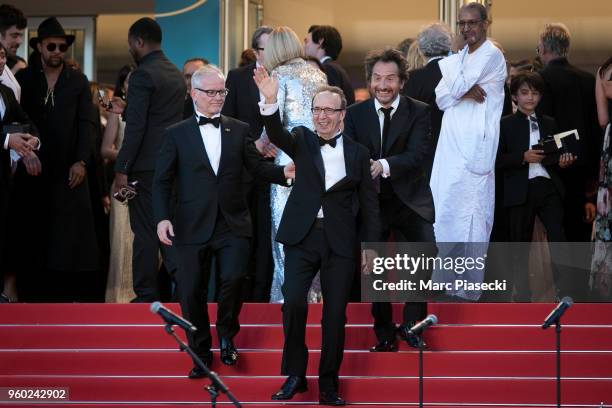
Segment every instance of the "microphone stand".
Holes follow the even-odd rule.
[[[422,335],[416,335],[418,340],[419,358],[419,408],[423,408],[424,397],[423,394],[424,372],[423,367],[423,356],[424,344]]]
[[[216,407],[216,403],[217,397],[220,391],[226,394],[228,398],[236,408],[241,408],[241,404],[239,402],[215,372],[209,370],[208,368],[191,348],[182,341],[176,334],[172,324],[165,324],[165,331],[177,341],[180,351],[186,352],[193,360],[198,368],[202,370],[211,382],[211,385],[205,387],[206,391],[210,394],[212,408]]]

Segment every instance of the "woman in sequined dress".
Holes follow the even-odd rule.
[[[264,64],[267,69],[277,76],[279,83],[278,102],[281,118],[285,128],[290,131],[297,126],[303,126],[313,129],[311,106],[312,98],[317,88],[327,84],[326,74],[304,61],[304,53],[302,43],[294,31],[288,27],[278,27],[270,35],[264,51]],[[284,301],[281,289],[284,279],[284,253],[282,244],[275,241],[276,235],[284,208],[290,192],[292,188],[271,184],[272,244],[274,267],[271,295],[271,302],[278,303]],[[309,294],[309,302],[316,302],[320,300],[320,283],[317,275]],[[280,149],[275,159],[275,164],[284,165],[292,160]]]

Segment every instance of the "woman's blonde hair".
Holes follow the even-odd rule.
[[[407,66],[408,72],[422,67],[426,65],[426,60],[419,47],[418,41],[414,41],[410,46],[407,53],[406,58],[407,62]]]
[[[290,28],[286,26],[282,26],[274,29],[270,35],[266,44],[264,52],[264,66],[270,71],[288,61],[295,58],[304,58],[304,51],[302,43],[296,33]]]

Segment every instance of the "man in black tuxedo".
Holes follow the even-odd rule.
[[[260,26],[252,35],[251,45],[257,58],[256,62],[229,71],[226,81],[226,87],[229,91],[221,114],[235,118],[249,124],[250,128],[250,138],[254,141],[259,154],[273,162],[277,149],[262,132],[263,126],[258,105],[261,99],[259,91],[253,79],[253,73],[256,68],[262,66],[264,50],[269,36],[273,29],[267,26]],[[253,179],[250,174],[245,173],[244,186],[253,219],[253,225],[254,229],[249,266],[250,288],[250,301],[257,302],[269,302],[273,271],[271,228],[270,183],[261,179]]]
[[[180,121],[182,117],[186,90],[181,73],[166,57],[161,49],[162,34],[160,26],[151,18],[142,18],[134,23],[129,29],[128,38],[129,50],[139,67],[131,73],[129,92],[125,114],[126,124],[124,140],[116,160],[113,194],[127,186],[129,177],[130,181],[138,181],[137,194],[135,198],[129,201],[130,221],[134,236],[132,265],[133,271],[134,290],[137,302],[151,302],[160,300],[161,296],[169,292],[170,283],[167,274],[160,269],[158,260],[160,248],[156,233],[151,198],[151,192],[156,161],[162,141],[163,132],[167,127]],[[171,273],[177,268],[171,250],[162,246],[162,254],[166,270]]]
[[[176,246],[179,264],[175,279],[183,316],[199,329],[194,333],[188,334],[189,344],[208,366],[212,360],[210,326],[206,303],[211,257],[215,256],[219,277],[218,311],[216,324],[221,350],[221,361],[229,366],[235,364],[239,355],[232,340],[239,330],[238,316],[241,307],[240,288],[246,265],[252,231],[250,214],[241,187],[242,174],[244,166],[258,175],[280,184],[293,175],[288,171],[285,175],[283,168],[263,161],[250,140],[247,124],[220,114],[227,91],[223,72],[211,65],[207,65],[194,73],[192,79],[192,96],[196,106],[196,115],[167,129],[157,163],[153,187],[153,206],[159,239],[165,246]],[[172,188],[176,184],[178,194],[176,212],[174,218],[171,209]],[[190,373],[190,378],[200,378],[205,374],[196,366]]]
[[[439,60],[447,56],[451,48],[452,38],[451,33],[446,24],[440,23],[433,23],[420,31],[417,37],[419,49],[427,60],[427,64],[424,67],[413,70],[408,73],[408,79],[402,89],[401,94],[415,99],[428,104],[431,110],[431,130],[433,141],[433,151],[435,151],[440,131],[443,113],[437,105],[436,98],[435,89],[442,77],[442,75],[438,64]]]
[[[185,61],[183,65],[182,72],[186,88],[186,92],[183,111],[183,119],[189,118],[193,116],[195,112],[194,110],[193,101],[191,97],[191,78],[194,72],[203,66],[209,63],[206,59],[199,57],[194,57],[196,58],[191,58]]]
[[[355,246],[358,242],[357,223],[361,222],[364,241],[376,240],[380,233],[378,204],[373,182],[369,173],[369,156],[367,150],[342,133],[342,121],[345,115],[346,101],[341,88],[328,86],[319,88],[315,93],[312,104],[313,120],[316,134],[302,126],[294,128],[290,134],[281,123],[277,102],[278,80],[269,77],[265,69],[259,68],[255,78],[266,102],[260,104],[265,127],[270,139],[293,159],[296,167],[296,181],[286,204],[276,239],[285,245],[285,277],[282,289],[284,299],[283,310],[283,324],[285,337],[281,373],[288,376],[280,390],[272,396],[272,400],[289,400],[297,393],[307,391],[306,374],[309,353],[305,341],[308,306],[307,295],[313,279],[319,270],[323,295],[322,340],[319,370],[319,402],[323,405],[345,405],[345,401],[338,396],[338,375],[343,355],[345,314],[355,266]],[[361,220],[356,216],[361,209]]]
[[[563,225],[563,198],[565,190],[559,174],[559,168],[566,168],[574,162],[575,157],[568,153],[562,155],[557,163],[541,164],[545,157],[542,150],[531,149],[540,139],[557,133],[554,119],[544,115],[536,115],[535,111],[545,87],[541,76],[537,73],[526,72],[515,76],[510,85],[511,95],[517,106],[517,113],[503,117],[500,124],[500,138],[496,166],[503,179],[503,204],[507,212],[507,221],[510,242],[530,242],[532,238],[535,216],[540,218],[547,232],[548,241],[557,243],[566,241]],[[517,301],[531,301],[527,261],[528,257],[519,255],[512,262],[514,271],[513,278]],[[572,282],[567,281],[568,275],[562,275],[559,266],[554,265],[558,293],[567,294]],[[551,246],[552,259],[554,264],[559,245]]]
[[[379,187],[379,198],[383,230],[380,241],[388,241],[391,232],[401,233],[405,242],[419,242],[432,243],[430,256],[435,254],[433,223],[434,219],[434,205],[429,183],[432,149],[430,110],[426,104],[398,94],[406,81],[406,61],[399,51],[392,49],[370,51],[365,61],[367,80],[373,98],[349,107],[345,120],[345,134],[369,148],[371,163],[371,175]],[[378,342],[370,351],[397,351],[396,328],[392,318],[392,311],[390,303],[372,303],[372,313],[375,319],[374,326]],[[427,308],[426,303],[410,302],[404,306],[403,323],[400,327],[400,333],[412,347],[418,346],[415,337],[407,334],[414,322],[425,317]]]
[[[306,37],[304,40],[305,45],[304,50],[306,55],[316,58],[320,61],[327,76],[328,84],[332,86],[336,86],[342,89],[347,101],[348,106],[354,104],[355,100],[354,90],[347,73],[343,67],[339,64],[336,61],[342,49],[342,39],[340,34],[335,27],[326,25],[312,25],[309,29]]]
[[[595,102],[595,79],[593,75],[581,70],[570,64],[567,58],[570,45],[570,32],[563,24],[557,24],[548,24],[541,33],[537,49],[539,56],[545,66],[540,72],[544,80],[545,86],[541,101],[538,107],[538,113],[545,114],[554,118],[560,132],[577,129],[579,134],[581,151],[577,154],[578,158],[573,166],[560,172],[566,192],[564,203],[564,228],[569,242],[585,242],[590,240],[591,232],[591,224],[595,216],[595,197],[597,188],[599,161],[602,137],[601,129],[597,126],[597,114]]]
[[[4,279],[3,272],[4,268],[3,257],[6,238],[10,239],[6,226],[12,174],[17,164],[11,157],[11,150],[15,151],[20,157],[29,157],[39,146],[39,139],[28,133],[12,133],[6,126],[15,123],[31,126],[30,132],[35,133],[34,125],[30,120],[17,101],[12,89],[0,83],[0,97],[2,101],[0,108],[0,229],[0,303],[9,302],[8,297],[4,295]],[[6,51],[3,45],[0,45],[0,67],[4,69],[6,58]],[[30,165],[27,170],[30,171]]]

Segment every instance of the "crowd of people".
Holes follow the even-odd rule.
[[[610,122],[612,91],[612,57],[592,76],[569,63],[570,31],[562,24],[546,24],[537,40],[537,58],[508,62],[500,44],[486,36],[490,23],[485,6],[471,2],[461,8],[455,37],[444,23],[432,23],[394,48],[371,50],[364,61],[367,92],[354,90],[349,76],[337,61],[343,41],[336,27],[313,24],[302,41],[290,27],[260,27],[253,33],[251,47],[243,53],[240,66],[225,73],[199,55],[186,60],[181,71],[163,55],[161,27],[151,18],[141,18],[130,27],[127,40],[135,65],[122,66],[111,98],[64,58],[74,40],[53,16],[43,21],[29,44],[31,51],[27,64],[16,56],[28,20],[12,5],[0,5],[0,112],[3,128],[0,138],[0,287],[2,301],[49,302],[149,302],[177,299],[184,315],[200,330],[188,334],[190,346],[208,366],[213,359],[207,300],[218,302],[216,326],[223,364],[234,365],[240,356],[233,340],[238,331],[242,302],[281,302],[285,337],[281,372],[289,378],[272,398],[283,401],[306,389],[305,325],[309,302],[323,302],[323,342],[319,378],[321,403],[332,405],[345,404],[338,394],[338,373],[343,356],[345,311],[348,300],[359,300],[359,276],[375,255],[370,251],[359,252],[359,242],[421,242],[435,256],[437,242],[478,243],[531,241],[538,218],[551,242],[595,242],[590,275],[576,277],[555,269],[555,294],[612,301],[611,206]],[[390,303],[372,303],[376,338],[372,352],[397,352],[397,335],[414,348],[419,344],[408,329],[427,314],[427,303],[407,302],[398,328],[393,320]],[[548,136],[574,129],[579,136],[576,150],[551,157],[536,146]],[[513,259],[514,300],[532,300],[525,259]],[[480,293],[452,291],[446,295],[468,301],[478,301]],[[486,279],[482,271],[464,277],[475,282]],[[205,376],[197,366],[189,373],[190,379]],[[443,271],[432,270],[432,278],[444,280]],[[465,251],[487,252],[482,244]]]

